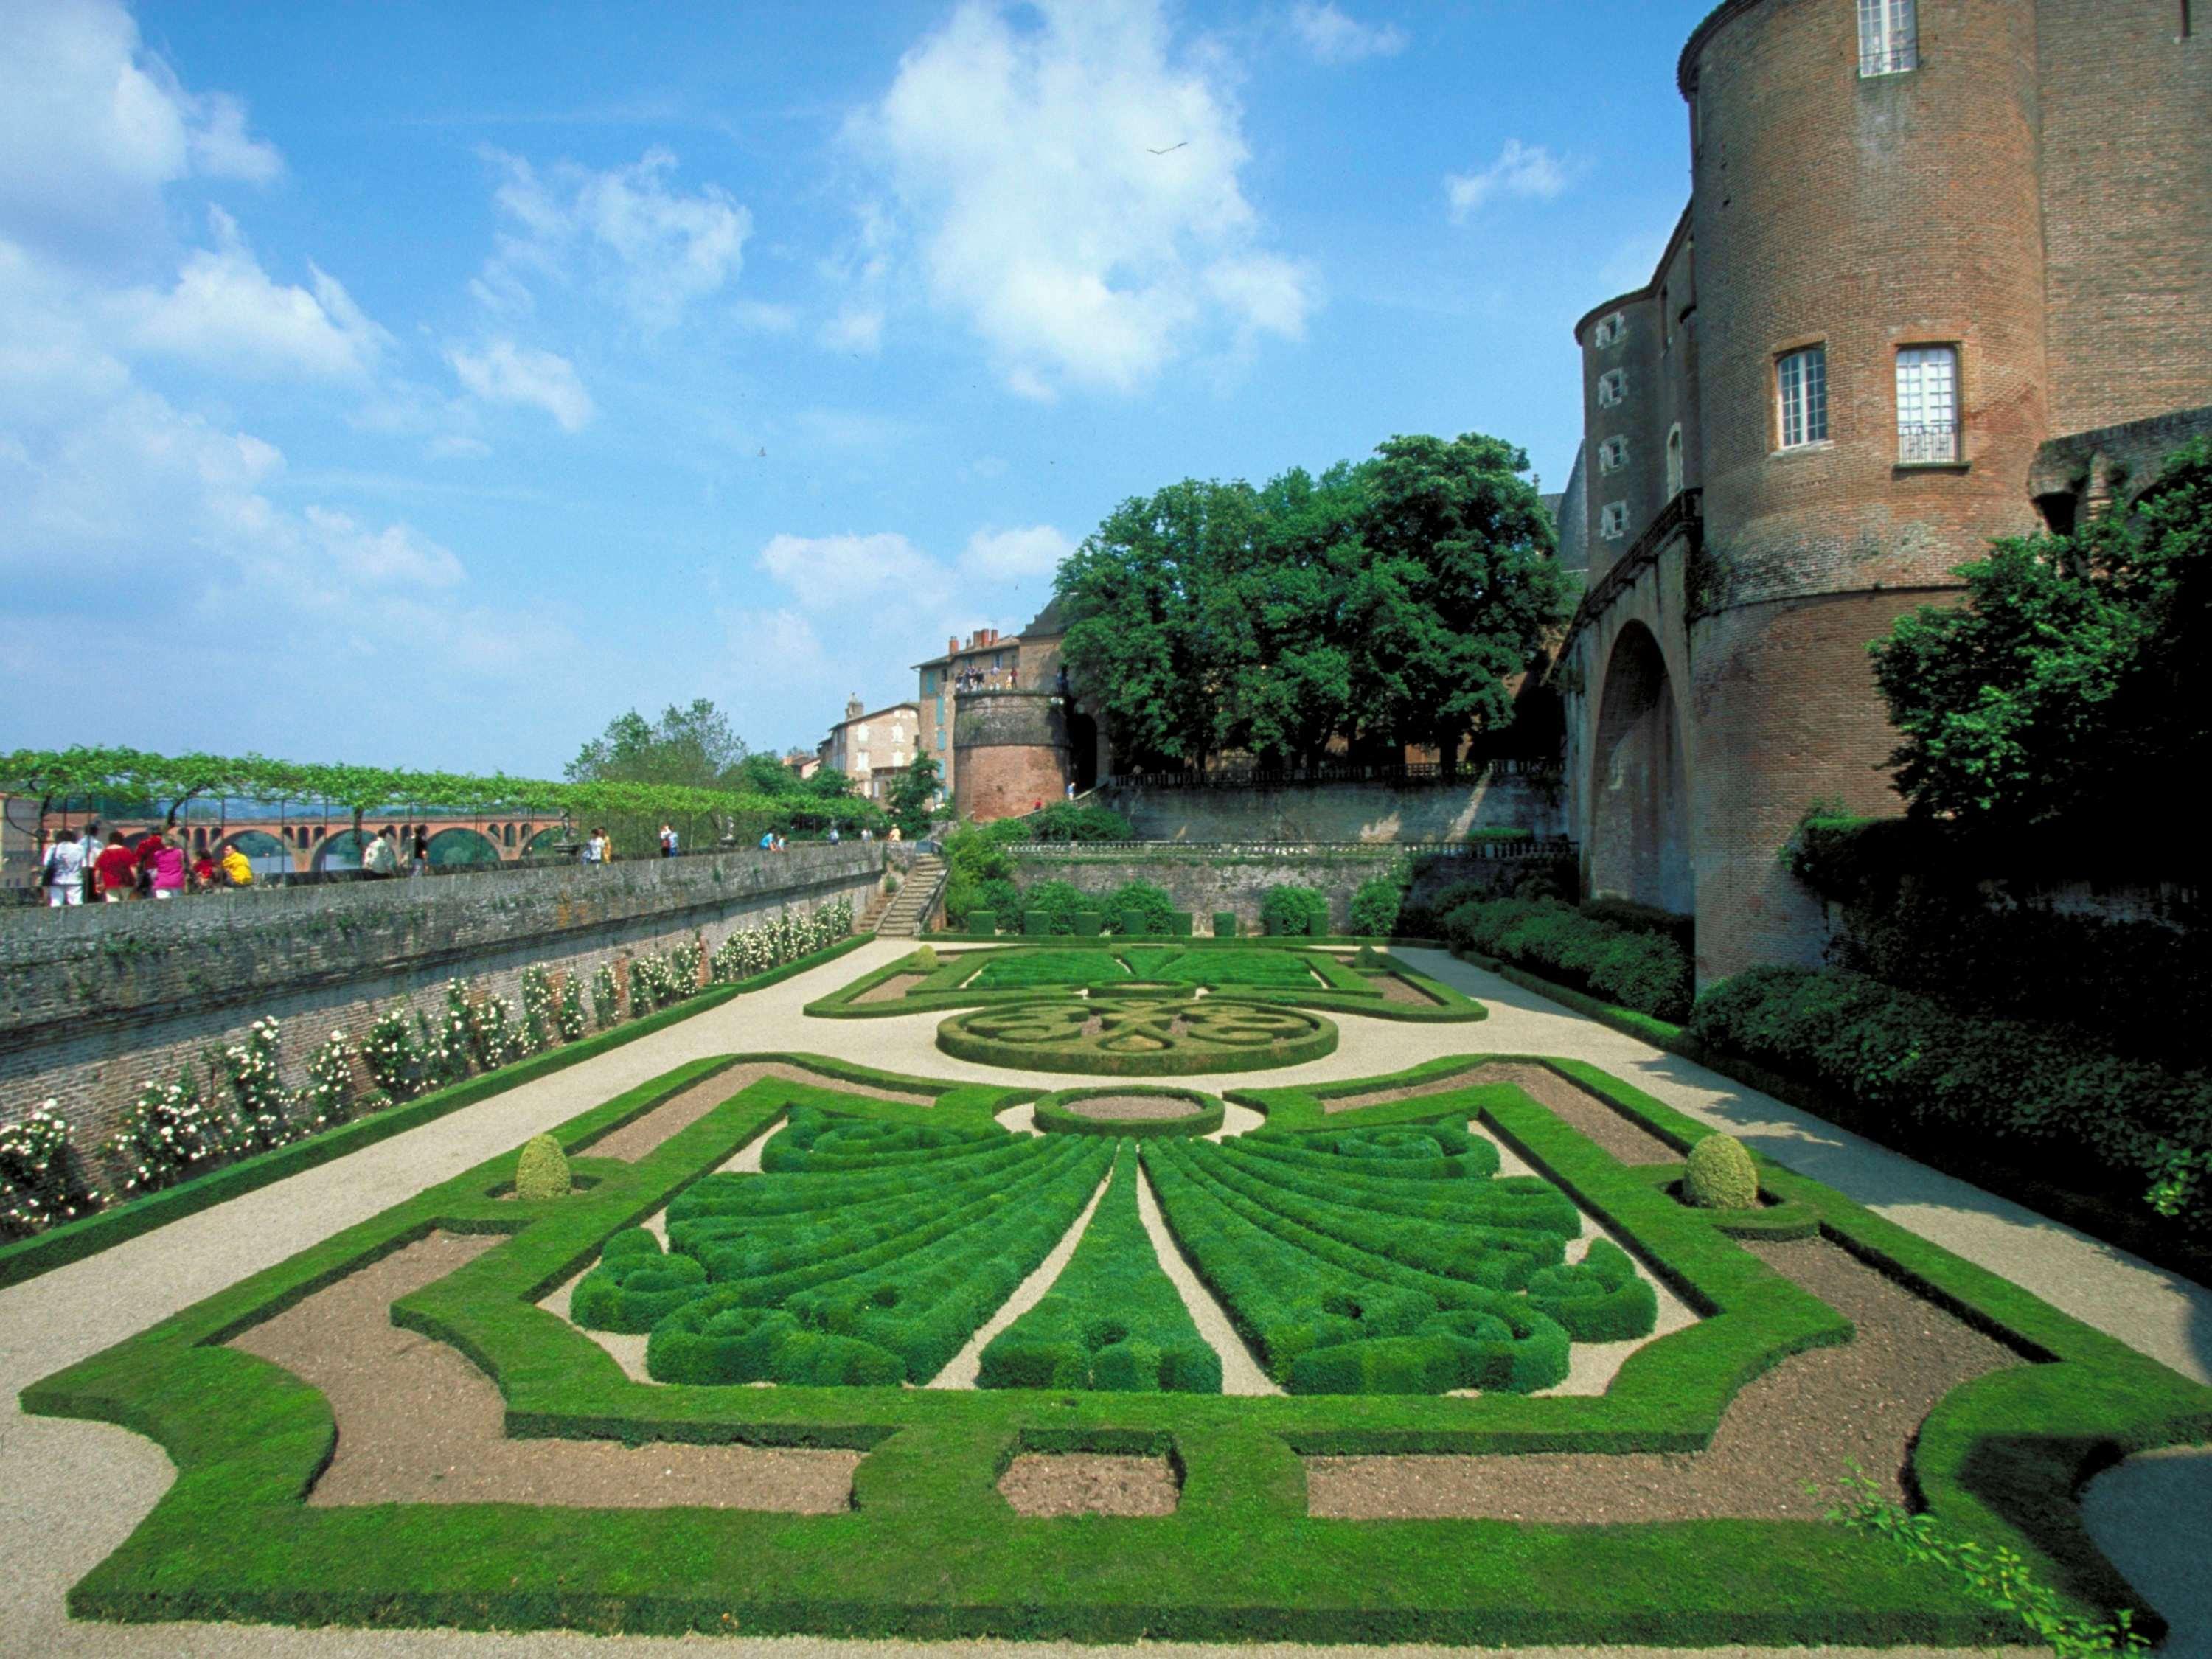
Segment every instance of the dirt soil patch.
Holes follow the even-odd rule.
[[[1311,1515],[1358,1519],[1480,1517],[1547,1522],[1637,1522],[1716,1518],[1819,1519],[1827,1501],[1802,1490],[1806,1477],[1831,1480],[1855,1461],[1896,1501],[1905,1501],[1902,1476],[1909,1448],[1928,1413],[1944,1395],[1967,1380],[2022,1361],[2020,1356],[1824,1239],[1743,1246],[1855,1322],[1852,1342],[1793,1356],[1737,1393],[1706,1449],[1697,1454],[1426,1455],[1306,1459]]]
[[[896,975],[866,991],[854,1000],[854,1006],[875,1005],[902,1000],[914,987],[919,985],[931,975],[926,974],[915,973]]]
[[[633,1161],[649,1154],[677,1133],[696,1123],[726,1100],[757,1081],[771,1079],[798,1082],[879,1100],[910,1105],[930,1103],[933,1097],[921,1093],[899,1091],[820,1075],[788,1065],[761,1064],[736,1066],[714,1074],[578,1150],[578,1155]]]
[[[1203,1109],[1198,1102],[1175,1097],[1137,1095],[1101,1095],[1085,1097],[1063,1103],[1062,1109],[1077,1117],[1103,1120],[1164,1120],[1196,1115]]]
[[[1531,1063],[1501,1061],[1477,1066],[1452,1076],[1406,1087],[1377,1090],[1322,1099],[1323,1110],[1328,1114],[1459,1091],[1474,1085],[1504,1083],[1514,1085],[1620,1162],[1631,1164],[1679,1163],[1682,1155],[1592,1094],[1549,1068]]]
[[[1387,973],[1370,976],[1370,982],[1379,993],[1383,1002],[1397,1005],[1429,1007],[1439,1006],[1439,1000],[1397,975]]]
[[[308,1494],[310,1506],[392,1503],[507,1503],[580,1507],[701,1506],[805,1513],[839,1513],[848,1509],[860,1451],[653,1443],[632,1449],[611,1442],[507,1438],[502,1398],[490,1379],[452,1347],[391,1323],[392,1302],[458,1269],[502,1241],[499,1237],[437,1232],[347,1276],[234,1339],[232,1345],[291,1370],[327,1396],[338,1429],[335,1455]]]
[[[1017,1514],[1039,1517],[1091,1514],[1120,1516],[1158,1516],[1175,1513],[1181,1492],[1166,1457],[1096,1454],[1024,1454],[1016,1457],[1000,1482],[1000,1491]]]

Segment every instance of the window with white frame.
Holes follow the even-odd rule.
[[[1625,435],[1615,435],[1604,440],[1599,447],[1599,463],[1601,474],[1609,474],[1627,465],[1627,440]]]
[[[1668,499],[1671,500],[1680,494],[1684,486],[1684,454],[1682,429],[1679,423],[1670,428],[1666,445],[1666,491]]]
[[[1930,346],[1901,349],[1897,355],[1896,380],[1899,460],[1902,464],[1956,462],[1960,455],[1958,356],[1954,346]]]
[[[1628,507],[1626,501],[1607,503],[1602,509],[1601,518],[1601,535],[1608,539],[1619,539],[1625,537],[1628,526]]]
[[[1621,313],[1613,313],[1600,320],[1593,329],[1592,345],[1597,348],[1607,348],[1619,343],[1626,335],[1625,319]]]
[[[1857,0],[1861,76],[1869,77],[1904,72],[1917,68],[1916,0]]]
[[[867,724],[864,722],[858,726],[855,733],[855,742],[866,744],[869,740],[869,729]]]
[[[1777,361],[1778,447],[1785,450],[1826,441],[1828,435],[1827,394],[1825,346],[1814,345],[1784,355]]]
[[[1626,398],[1626,380],[1625,369],[1614,368],[1605,373],[1597,381],[1597,399],[1601,407],[1614,407],[1620,404]]]

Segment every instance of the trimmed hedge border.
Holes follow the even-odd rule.
[[[765,988],[842,957],[873,939],[857,934],[817,952],[739,981],[710,987],[693,997],[608,1030],[367,1115],[37,1235],[0,1247],[0,1290],[93,1255],[177,1220],[431,1121],[507,1090],[562,1070],[748,993]]]
[[[969,1008],[939,1023],[935,1038],[939,1049],[952,1057],[1006,1069],[1115,1078],[1187,1076],[1277,1069],[1304,1064],[1335,1052],[1340,1036],[1334,1022],[1306,1007],[1297,1010],[1314,1021],[1317,1029],[1310,1036],[1254,1048],[1208,1045],[1205,1049],[1117,1054],[1091,1049],[1012,1043],[961,1030],[957,1022],[985,1010]],[[1208,1010],[1242,1004],[1279,1007],[1284,1005],[1242,995],[1208,997],[1200,1006]],[[1040,998],[1031,992],[1018,1000],[1042,1003],[1055,1009],[1070,1006],[1074,999]],[[990,1004],[992,1010],[1017,1006],[1010,1002]]]
[[[1218,1097],[1193,1090],[1146,1085],[1092,1086],[1059,1091],[1040,1097],[1035,1103],[1035,1123],[1040,1132],[1133,1139],[1201,1137],[1220,1128],[1225,1120],[1225,1107]],[[1115,1119],[1090,1117],[1066,1109],[1073,1103],[1105,1095],[1137,1095],[1181,1099],[1192,1103],[1195,1109],[1182,1116],[1167,1119]]]
[[[1903,1145],[1895,1123],[1877,1121],[1810,1084],[1700,1042],[1681,1026],[1571,990],[1511,964],[1462,948],[1452,954],[1601,1024],[1687,1060],[1824,1121],[2131,1252],[2157,1266],[2212,1285],[2212,1247],[2193,1248],[2140,1205],[2107,1201],[2102,1195],[2053,1186],[2047,1176],[2009,1162],[1998,1149],[1985,1147],[1972,1158],[1946,1157],[1941,1150]]]
[[[635,1164],[582,1158],[599,1186],[546,1205],[500,1204],[482,1195],[512,1163],[507,1152],[27,1389],[27,1410],[124,1424],[165,1447],[179,1473],[140,1528],[70,1591],[76,1617],[613,1631],[1260,1641],[1618,1642],[1974,1644],[2021,1639],[2019,1626],[1882,1540],[1818,1522],[1689,1522],[1631,1526],[1320,1520],[1306,1514],[1298,1453],[1695,1450],[1737,1389],[1793,1351],[1843,1339],[1849,1324],[1508,1084],[1340,1113],[1329,1129],[1475,1115],[1604,1221],[1708,1317],[1637,1352],[1601,1397],[1222,1396],[802,1387],[751,1389],[636,1384],[585,1334],[531,1304],[799,1104],[898,1122],[981,1122],[1023,1091],[893,1078],[796,1054],[707,1057],[570,1121],[556,1135],[579,1146],[674,1080],[753,1060],[938,1091],[933,1107],[878,1103],[777,1078],[755,1082]],[[336,1425],[321,1395],[291,1375],[221,1345],[228,1336],[434,1228],[514,1235],[395,1306],[395,1323],[455,1346],[497,1381],[512,1437],[860,1448],[852,1512],[823,1516],[697,1509],[637,1510],[486,1504],[308,1508],[301,1498],[330,1454]],[[2031,1363],[1968,1382],[1936,1407],[1912,1454],[1912,1478],[1941,1521],[1986,1547],[2009,1546],[2091,1609],[2140,1606],[2087,1538],[2070,1501],[2075,1484],[2121,1455],[2212,1436],[2212,1394],[1814,1182],[1766,1164],[1761,1180],[1817,1212],[1824,1236],[2015,1346]],[[1040,1522],[1014,1517],[994,1489],[1009,1458],[1022,1449],[1171,1452],[1188,1473],[1181,1507],[1164,1521]],[[1540,1060],[1674,1146],[1691,1144],[1703,1127],[1590,1066]],[[1316,1090],[1259,1091],[1282,1128],[1322,1115]],[[1472,1055],[1331,1091],[1442,1079],[1488,1061]]]

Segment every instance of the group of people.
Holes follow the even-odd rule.
[[[400,839],[396,830],[388,826],[366,842],[362,852],[362,870],[365,878],[374,880],[392,878],[398,875],[402,861],[399,851]],[[411,855],[407,861],[410,876],[428,876],[430,864],[428,830],[418,826],[413,833]]]
[[[579,852],[580,861],[586,865],[599,865],[613,862],[615,856],[611,836],[602,829],[592,829]]]
[[[234,844],[189,859],[181,838],[164,828],[148,831],[132,844],[119,830],[108,832],[103,847],[95,824],[82,832],[64,829],[48,848],[40,875],[51,908],[94,902],[117,903],[136,899],[170,900],[183,892],[252,886],[254,878],[250,862]]]

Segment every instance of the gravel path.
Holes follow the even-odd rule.
[[[981,1355],[986,1346],[1041,1300],[1071,1259],[1112,1179],[1111,1164],[1079,1217],[1036,1269],[1021,1282],[1008,1298],[926,1387],[933,1389],[975,1389],[977,1385]]]
[[[1138,1196],[1139,1215],[1163,1271],[1176,1286],[1201,1335],[1220,1357],[1223,1369],[1223,1394],[1233,1395],[1279,1395],[1285,1391],[1270,1379],[1235,1328],[1227,1312],[1185,1260],[1165,1223],[1146,1170],[1140,1170]]]
[[[168,1459],[150,1442],[108,1425],[25,1419],[15,1405],[19,1389],[689,1059],[718,1052],[812,1050],[908,1074],[1048,1090],[1066,1086],[1065,1076],[1006,1072],[952,1059],[934,1048],[934,1013],[859,1021],[808,1021],[804,1004],[912,951],[911,941],[879,939],[833,963],[459,1112],[0,1293],[0,1543],[11,1570],[0,1577],[0,1655],[137,1656],[589,1656],[698,1651],[697,1641],[195,1626],[130,1627],[70,1624],[61,1608],[66,1587],[122,1542],[173,1478]],[[1589,1020],[1438,951],[1404,950],[1407,963],[1486,1004],[1492,1017],[1478,1024],[1413,1024],[1341,1016],[1338,1052],[1297,1070],[1183,1079],[1203,1091],[1353,1079],[1459,1053],[1551,1054],[1584,1059],[1968,1258],[2008,1276],[2067,1311],[2199,1381],[2212,1381],[2212,1291]],[[2124,1567],[2170,1548],[2182,1510],[2212,1490],[2212,1458],[2142,1468],[2142,1459],[2104,1478],[2145,1494],[2115,1522],[2091,1523]],[[792,1639],[717,1643],[715,1650],[805,1659],[915,1659],[915,1644]],[[2212,1633],[2212,1576],[2195,1571],[2160,1600],[2185,1644]],[[1097,1654],[1080,1644],[930,1644],[932,1659],[972,1654],[1001,1659]],[[1243,1652],[1310,1659],[1315,1649],[1289,1644]],[[1147,1655],[1221,1655],[1218,1648],[1159,1645]],[[1436,1649],[1366,1650],[1414,1657]]]

